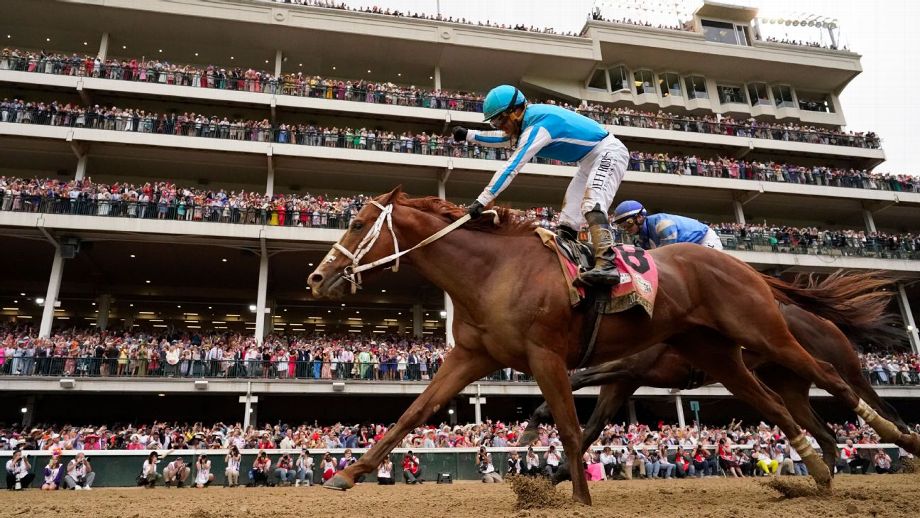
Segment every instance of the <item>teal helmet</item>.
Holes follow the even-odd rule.
[[[630,218],[639,215],[644,216],[648,213],[640,202],[633,200],[626,200],[618,205],[615,209],[613,219],[614,223],[619,224]]]
[[[484,121],[490,121],[499,115],[519,105],[525,104],[527,100],[523,94],[515,87],[511,85],[501,85],[492,89],[487,95],[484,101],[483,108]]]

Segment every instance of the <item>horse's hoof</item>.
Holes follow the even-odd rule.
[[[323,484],[323,488],[333,490],[344,491],[352,488],[354,484],[350,482],[344,477],[337,474]]]
[[[817,491],[818,494],[824,496],[830,496],[833,492],[833,478],[829,477],[827,478],[815,479]]]

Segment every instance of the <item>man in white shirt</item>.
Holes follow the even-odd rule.
[[[23,455],[21,450],[16,449],[13,454],[12,458],[6,462],[6,481],[8,490],[21,490],[30,486],[34,478],[34,473],[30,473],[31,467],[27,458]]]
[[[91,486],[95,476],[89,461],[85,456],[83,452],[79,452],[68,464],[67,470],[67,474],[64,478],[63,489],[86,490],[91,490]]]

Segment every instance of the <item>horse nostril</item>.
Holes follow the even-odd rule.
[[[316,285],[320,284],[323,280],[323,275],[319,273],[315,273],[309,276],[309,283],[315,285]]]

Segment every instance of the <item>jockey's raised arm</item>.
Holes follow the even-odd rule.
[[[484,206],[490,203],[508,186],[524,165],[530,161],[545,146],[551,142],[551,138],[547,130],[542,127],[530,126],[521,133],[518,147],[506,163],[495,173],[487,186],[477,198],[478,202]]]
[[[505,148],[511,148],[511,137],[501,130],[489,131],[467,130],[466,139],[467,142],[486,147]]]

